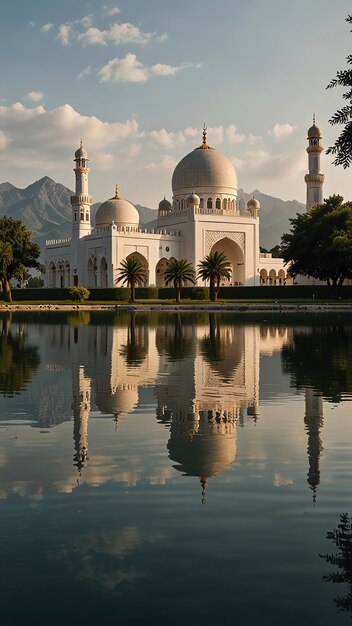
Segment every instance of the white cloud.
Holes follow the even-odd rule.
[[[306,166],[304,154],[299,153],[271,154],[267,151],[263,150],[247,151],[243,158],[234,158],[233,163],[237,169],[251,175],[255,175],[257,179],[272,180],[279,180],[288,177],[298,177],[299,174],[304,171]]]
[[[159,42],[165,41],[167,37],[166,33],[160,35],[155,32],[142,32],[139,27],[129,23],[115,23],[110,25],[108,29],[104,30],[101,30],[97,28],[88,28],[86,31],[79,34],[77,39],[84,45],[106,45],[110,43],[117,45],[128,44],[130,43],[143,45],[149,43],[153,40]]]
[[[92,26],[93,20],[93,16],[91,15],[87,15],[80,19],[75,21],[75,23],[81,25],[85,28],[88,28]]]
[[[58,39],[61,43],[61,44],[65,46],[69,45],[72,32],[72,26],[69,24],[61,24],[58,28],[58,34],[56,35],[56,39]]]
[[[0,106],[0,124],[3,134],[0,138],[0,146],[7,144],[12,148],[6,152],[6,160],[8,164],[14,163],[20,168],[30,168],[45,171],[58,167],[67,167],[67,162],[82,136],[86,146],[101,154],[98,160],[100,169],[109,169],[114,163],[111,152],[118,151],[124,152],[127,144],[139,142],[140,136],[137,122],[133,119],[122,122],[107,123],[94,116],[86,116],[79,113],[68,104],[46,111],[43,106],[28,108],[19,102],[8,106]],[[4,158],[0,153],[0,161]]]
[[[137,59],[136,54],[128,53],[123,59],[115,58],[110,61],[98,71],[100,82],[139,82],[144,83],[152,76],[173,76],[179,71],[187,68],[194,67],[198,68],[201,65],[188,63],[178,66],[173,66],[162,64],[156,64],[151,66],[147,66]]]
[[[47,23],[43,25],[40,30],[43,32],[48,32],[53,28],[53,24],[51,23]]]
[[[280,124],[278,123],[274,125],[272,129],[268,131],[268,134],[279,140],[286,137],[290,136],[294,131],[294,130],[298,127],[287,123]]]
[[[242,143],[246,140],[246,136],[243,134],[239,134],[235,125],[232,124],[227,127],[226,131],[226,135],[227,141],[231,144]]]
[[[8,143],[8,139],[4,132],[3,133],[0,129],[0,150],[3,150],[7,147]]]
[[[103,8],[103,12],[105,16],[112,16],[117,14],[120,13],[120,9],[117,7],[110,7],[106,5],[104,5]]]
[[[90,65],[89,65],[80,72],[77,77],[78,79],[82,79],[85,76],[91,74],[92,70],[92,66]]]
[[[32,102],[37,102],[41,101],[44,97],[45,95],[43,92],[39,91],[31,91],[26,94],[25,99]]]
[[[150,162],[141,168],[146,171],[153,172],[162,172],[162,171],[170,173],[175,169],[177,163],[173,157],[169,155],[164,155],[159,162]]]

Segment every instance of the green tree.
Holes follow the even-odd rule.
[[[195,271],[192,266],[186,259],[175,260],[170,261],[166,269],[164,274],[165,282],[167,286],[171,283],[173,283],[173,285],[176,290],[176,302],[179,303],[181,299],[181,287],[185,285],[189,282],[193,284],[197,283],[196,282],[195,277]]]
[[[291,225],[291,233],[285,233],[282,237],[281,245],[282,257],[289,266],[287,271],[293,276],[300,274],[316,278],[336,287],[342,286],[344,279],[352,277],[352,203],[344,203],[342,196],[334,195],[325,200],[322,204],[315,207],[309,212],[302,214],[290,219]]]
[[[43,288],[44,286],[44,281],[42,278],[35,276],[30,276],[27,282],[26,287],[27,288],[34,288],[32,289]]]
[[[40,364],[40,358],[37,346],[28,345],[26,334],[22,332],[15,334],[11,332],[11,313],[4,316],[0,316],[0,326],[1,330],[0,339],[0,394],[9,397],[21,392],[25,389],[31,381]]]
[[[131,303],[135,302],[135,289],[138,283],[144,283],[147,279],[147,272],[141,261],[137,258],[132,256],[128,258],[121,261],[117,283],[122,282],[122,284],[126,284],[130,287],[131,291]]]
[[[72,300],[81,302],[88,299],[90,295],[90,291],[86,288],[85,287],[81,287],[75,286],[77,287],[70,287],[69,290],[69,298]]]
[[[352,612],[352,520],[350,514],[344,513],[340,515],[340,521],[337,527],[327,533],[327,538],[331,540],[336,547],[336,552],[333,554],[319,554],[320,558],[324,559],[328,565],[335,568],[333,571],[323,576],[323,580],[336,584],[340,584],[348,586],[348,593],[343,595],[337,595],[333,600],[335,606],[338,612]],[[343,585],[340,592],[344,593],[344,587]]]
[[[336,112],[328,122],[333,125],[345,125],[334,145],[328,148],[327,153],[335,155],[334,164],[341,165],[346,169],[351,165],[352,159],[352,70],[348,68],[337,71],[335,78],[331,80],[327,87],[329,89],[339,86],[346,88],[343,97],[348,103]],[[346,60],[348,65],[352,65],[352,55],[348,55]],[[348,15],[346,21],[352,25],[352,15]]]
[[[230,271],[231,267],[229,261],[224,253],[215,251],[216,252],[208,254],[198,265],[198,275],[202,280],[210,282],[210,297],[213,302],[217,300],[221,279],[224,278],[230,279],[231,275]]]
[[[3,252],[2,256],[3,260],[0,264],[0,280],[5,297],[8,301],[12,301],[12,297],[10,283],[11,278],[15,276],[23,268],[32,268],[41,269],[41,264],[37,261],[40,254],[40,249],[38,245],[32,242],[32,234],[20,220],[14,220],[13,218],[4,216],[0,220],[0,241],[3,245],[2,248]],[[12,258],[10,261],[8,256],[9,252],[6,253],[8,259],[4,261],[4,244],[8,244],[11,248],[12,252]]]
[[[7,242],[0,240],[0,278],[3,292],[7,300],[11,300],[10,296],[11,292],[9,281],[7,278],[7,272],[9,267],[13,260],[13,253],[11,245]]]

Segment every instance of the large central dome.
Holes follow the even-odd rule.
[[[198,193],[205,189],[211,192],[218,192],[233,194],[237,192],[237,176],[234,168],[230,160],[217,150],[203,144],[188,154],[179,162],[174,171],[172,179],[172,186],[173,194],[180,194],[194,191]]]

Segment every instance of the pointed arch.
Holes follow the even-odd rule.
[[[144,283],[138,284],[138,287],[147,287],[149,284],[149,264],[147,259],[140,253],[136,251],[131,253],[126,257],[126,259],[135,258],[139,260],[142,264],[145,270],[147,275],[147,279]]]

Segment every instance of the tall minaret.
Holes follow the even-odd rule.
[[[324,174],[321,173],[320,168],[320,156],[323,151],[323,148],[320,143],[322,136],[320,129],[315,125],[315,114],[313,114],[313,124],[309,129],[307,138],[309,143],[307,148],[308,158],[308,174],[305,175],[305,180],[307,187],[306,206],[306,210],[309,211],[315,206],[321,204],[323,201],[323,192]]]
[[[323,401],[321,396],[311,388],[305,389],[305,415],[304,419],[306,431],[308,435],[308,446],[307,450],[308,454],[309,466],[307,477],[307,481],[313,492],[313,505],[316,500],[316,492],[320,482],[320,455],[323,450],[322,440],[320,436],[321,429],[323,426]]]
[[[87,152],[83,147],[82,138],[79,149],[75,152],[75,156],[74,160],[76,164],[74,169],[75,175],[75,195],[71,196],[72,214],[72,233],[71,256],[71,284],[79,284],[78,275],[79,274],[78,261],[80,257],[79,246],[79,240],[83,237],[91,233],[90,208],[92,203],[92,199],[88,191],[88,174],[90,170],[88,166],[88,157]]]

